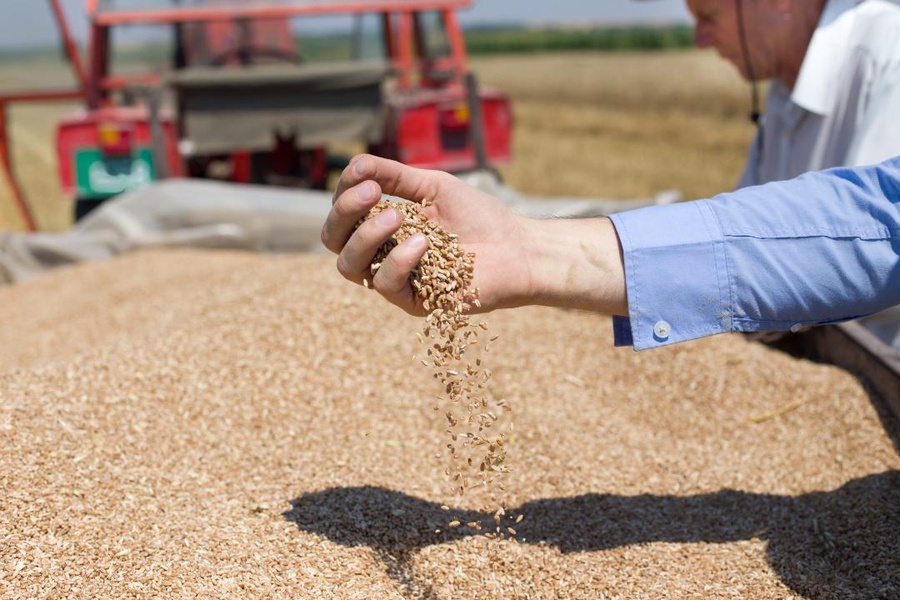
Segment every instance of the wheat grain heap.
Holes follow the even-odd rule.
[[[427,347],[423,364],[433,369],[433,377],[439,381],[443,395],[437,398],[433,409],[446,420],[448,439],[443,450],[435,456],[446,459],[445,473],[451,481],[450,493],[461,496],[475,483],[490,490],[492,502],[496,504],[504,486],[499,477],[508,470],[504,445],[511,426],[506,417],[511,410],[504,399],[495,400],[486,392],[492,371],[483,366],[481,356],[468,360],[496,337],[480,344],[480,333],[489,329],[484,321],[473,323],[470,317],[471,309],[478,305],[478,288],[471,288],[475,256],[460,247],[454,234],[445,231],[420,209],[429,203],[395,202],[382,200],[366,216],[366,220],[389,208],[397,210],[403,218],[397,233],[378,250],[370,269],[373,278],[391,249],[417,232],[423,233],[430,243],[423,257],[410,274],[410,283],[427,314],[420,342]],[[517,533],[511,523],[505,525],[504,518],[520,521],[524,515],[507,515],[502,504],[494,510],[494,530],[485,535],[500,538]],[[481,521],[461,521],[454,517],[447,525],[452,528],[464,525],[477,531],[483,530]]]
[[[734,335],[645,352],[612,347],[610,320],[576,311],[530,308],[491,313],[490,332],[502,336],[490,351],[491,391],[514,406],[515,428],[506,441],[513,469],[504,475],[507,514],[525,514],[514,539],[490,540],[464,523],[494,523],[489,490],[476,484],[445,511],[446,485],[432,454],[447,440],[446,421],[432,410],[435,381],[410,354],[423,323],[338,275],[333,256],[262,256],[239,252],[154,250],[59,270],[0,291],[0,599],[121,598],[557,599],[648,598],[859,599],[900,598],[900,459],[876,407],[856,378],[837,368],[792,358]],[[445,527],[452,516],[464,525]]]

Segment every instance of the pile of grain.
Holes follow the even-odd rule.
[[[418,340],[426,347],[426,359],[422,359],[423,366],[432,368],[434,379],[439,381],[441,394],[432,408],[445,419],[447,440],[436,458],[445,458],[448,464],[443,470],[450,482],[450,493],[461,496],[475,483],[489,490],[492,503],[494,518],[493,530],[485,535],[501,539],[516,532],[512,524],[505,525],[506,510],[497,495],[505,488],[499,476],[507,472],[505,443],[511,430],[510,408],[505,399],[496,399],[487,392],[492,371],[483,365],[481,353],[497,336],[486,341],[480,334],[488,329],[486,322],[470,318],[472,309],[479,306],[478,289],[471,286],[476,256],[460,248],[455,236],[427,217],[420,207],[428,206],[427,200],[422,203],[380,201],[365,218],[370,219],[388,208],[396,210],[402,217],[401,226],[395,235],[378,250],[370,269],[373,278],[392,249],[419,231],[427,237],[429,247],[410,275],[410,283],[426,314],[423,331]],[[481,520],[463,522],[454,516],[447,524],[451,529],[464,525],[478,532],[484,529]],[[520,523],[523,515],[508,515]]]
[[[447,438],[432,409],[435,382],[412,357],[422,323],[337,275],[333,258],[157,250],[70,268],[0,292],[0,598],[23,598],[637,598],[895,598],[900,590],[900,459],[866,393],[854,378],[835,368],[800,361],[728,335],[642,354],[612,347],[609,320],[578,312],[536,308],[492,313],[489,330],[502,338],[491,350],[491,389],[515,407],[515,431],[507,443],[515,468],[506,475],[508,511],[526,514],[515,540],[492,541],[465,527],[447,529],[443,477],[437,476],[432,449]],[[486,492],[476,486],[459,499],[459,521],[493,521]],[[753,418],[795,403],[797,408],[757,422]]]

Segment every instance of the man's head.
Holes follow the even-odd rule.
[[[810,40],[824,8],[826,0],[686,0],[688,8],[694,16],[696,23],[695,43],[698,48],[715,48],[722,57],[732,63],[745,79],[762,80],[776,78],[793,87]]]

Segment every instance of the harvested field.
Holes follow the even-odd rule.
[[[478,490],[450,499],[433,453],[446,436],[431,406],[435,381],[414,355],[421,323],[339,277],[329,256],[259,256],[232,252],[153,251],[70,268],[0,291],[0,490],[0,598],[662,598],[897,598],[900,592],[900,459],[874,406],[857,380],[838,369],[797,360],[732,335],[640,354],[612,347],[609,320],[580,312],[535,308],[489,314],[490,333],[501,335],[486,358],[493,372],[490,391],[512,405],[516,432],[508,444],[507,507],[522,516],[515,540],[492,541],[464,527],[434,533],[447,520],[446,502],[461,521],[487,520]]]
[[[748,120],[750,88],[740,80],[733,67],[709,51],[680,51],[660,53],[567,53],[482,58],[474,64],[480,80],[504,90],[513,97],[516,122],[514,163],[501,171],[513,187],[532,195],[606,197],[623,199],[648,196],[665,189],[678,189],[686,199],[703,198],[735,187],[755,128]]]

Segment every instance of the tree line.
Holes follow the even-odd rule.
[[[658,26],[603,27],[578,29],[535,29],[518,27],[500,28],[483,28],[469,29],[464,33],[468,51],[472,54],[487,54],[568,51],[613,51],[664,50],[693,47],[694,29],[688,25]]]

